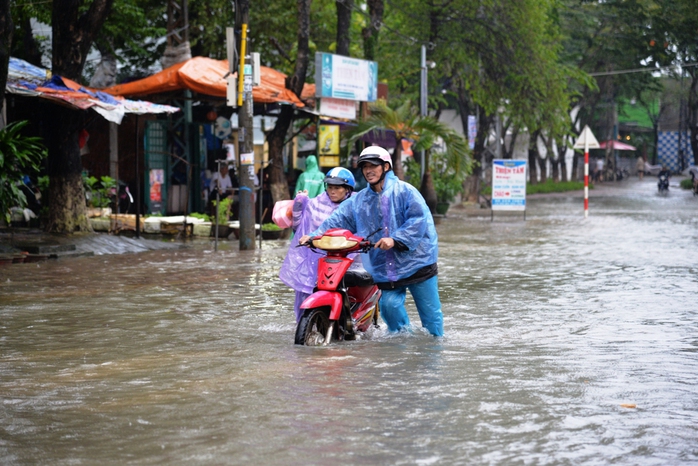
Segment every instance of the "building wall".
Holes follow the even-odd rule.
[[[693,152],[690,143],[690,132],[685,132],[680,136],[679,131],[660,131],[658,135],[658,146],[657,151],[658,159],[658,163],[664,165],[672,172],[676,173],[681,172],[694,165],[694,161]],[[683,149],[683,162],[681,159],[681,153]]]

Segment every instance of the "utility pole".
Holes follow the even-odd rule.
[[[252,66],[247,54],[247,38],[249,15],[249,0],[239,0],[238,4],[241,21],[239,49],[238,86],[239,138],[238,138],[240,157],[240,174],[239,178],[240,186],[239,191],[240,205],[239,209],[240,225],[239,246],[240,250],[255,250],[255,236],[254,189],[255,168],[254,163],[252,78]]]
[[[428,112],[427,107],[427,98],[428,80],[427,71],[426,50],[426,46],[421,44],[420,79],[420,117],[426,117]],[[420,185],[424,178],[425,170],[426,172],[425,161],[425,150],[420,150]]]

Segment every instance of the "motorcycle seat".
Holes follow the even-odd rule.
[[[344,277],[344,282],[346,287],[369,286],[374,284],[373,279],[369,272],[365,270],[348,270]]]

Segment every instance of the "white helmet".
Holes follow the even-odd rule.
[[[379,146],[369,146],[362,151],[359,157],[358,162],[358,166],[361,167],[364,162],[372,163],[374,165],[382,165],[387,162],[390,166],[390,169],[392,169],[392,160],[390,155],[387,150]]]

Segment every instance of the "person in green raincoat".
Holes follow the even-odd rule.
[[[306,170],[298,178],[294,195],[302,191],[307,191],[308,198],[311,199],[325,191],[325,183],[324,185],[325,174],[321,172],[318,166],[317,156],[311,155],[306,158]]]

